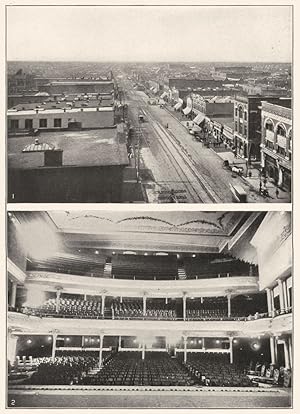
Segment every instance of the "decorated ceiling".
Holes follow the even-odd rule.
[[[81,232],[79,233],[99,234],[115,232],[172,233],[194,234],[227,236],[231,234],[245,216],[246,212],[196,212],[188,211],[184,212],[172,211],[166,212],[132,211],[128,212],[108,211],[49,211],[49,215],[59,230],[64,233]]]

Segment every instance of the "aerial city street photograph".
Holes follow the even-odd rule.
[[[283,203],[291,201],[292,115],[292,35],[291,6],[259,7],[133,7],[7,7],[7,118],[8,202],[129,203]],[[28,27],[28,19],[35,23]]]

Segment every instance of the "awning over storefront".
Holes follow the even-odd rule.
[[[203,130],[196,124],[194,124],[192,128],[192,131],[195,132],[200,132]]]
[[[156,88],[153,86],[149,88],[151,89],[150,90],[152,91]]]
[[[174,105],[174,109],[177,110],[178,110],[182,107],[183,103],[183,100],[179,98],[179,101]]]
[[[183,113],[186,115],[190,114],[192,110],[192,108],[191,107],[187,107],[183,109]]]
[[[160,97],[161,98],[163,99],[164,98],[168,96],[167,92],[164,91]]]
[[[205,117],[206,116],[202,113],[199,113],[193,120],[194,123],[198,125],[199,125],[204,121]]]

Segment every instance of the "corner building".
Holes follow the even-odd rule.
[[[261,155],[261,165],[267,176],[277,185],[288,191],[291,191],[291,175],[292,153],[292,109],[278,105],[263,101],[262,104],[262,132]]]

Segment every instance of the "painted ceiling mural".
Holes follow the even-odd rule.
[[[236,227],[245,214],[244,212],[144,212],[108,212],[104,211],[100,212],[96,212],[92,211],[86,212],[75,211],[71,212],[54,211],[49,213],[50,217],[59,229],[64,232],[102,233],[107,232],[126,232],[130,231],[139,232],[185,233],[196,234],[204,234],[227,235]]]

